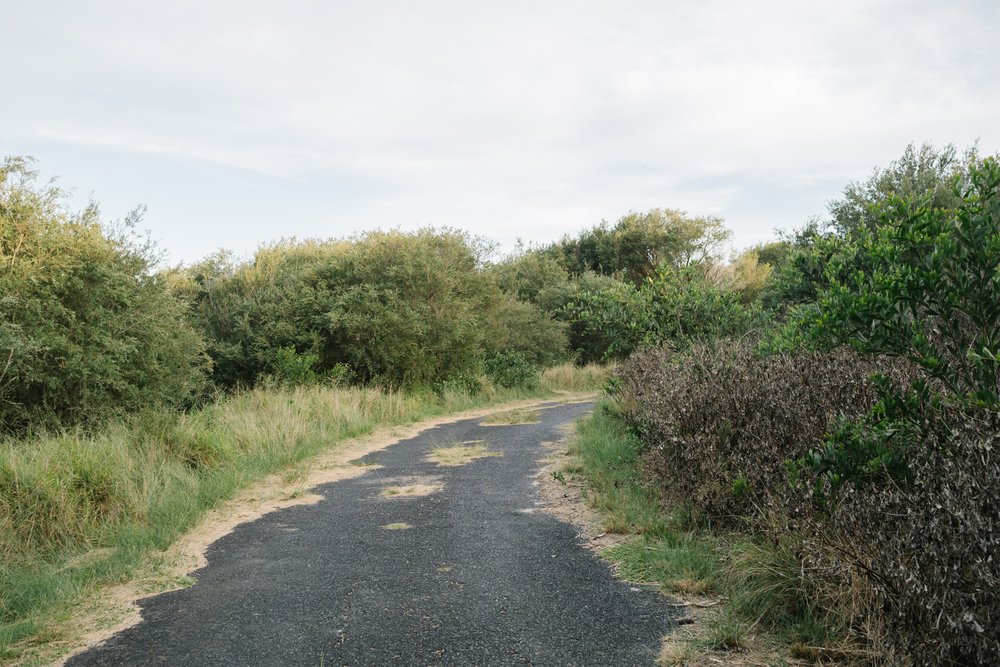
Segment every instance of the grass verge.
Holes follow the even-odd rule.
[[[377,389],[306,387],[290,389],[261,389],[230,396],[190,414],[147,412],[93,434],[72,432],[0,442],[0,662],[25,663],[40,645],[61,641],[61,627],[75,602],[105,586],[130,579],[154,552],[164,550],[216,505],[269,474],[283,470],[292,478],[302,473],[295,465],[341,442],[383,426],[403,425],[445,414],[522,399],[598,388],[606,375],[595,368],[575,369],[569,365],[545,372],[539,391],[485,390],[475,395],[459,392],[385,392]]]
[[[579,424],[577,436],[570,447],[571,458],[560,474],[578,474],[587,482],[587,501],[601,513],[605,532],[631,535],[632,539],[601,554],[612,563],[619,577],[638,583],[653,583],[686,606],[682,629],[666,639],[660,665],[708,665],[734,661],[738,652],[740,664],[782,665],[798,659],[830,654],[837,640],[837,629],[817,614],[799,570],[798,562],[789,545],[752,542],[744,536],[716,533],[708,526],[698,525],[683,507],[663,508],[657,491],[644,482],[641,471],[642,443],[623,428],[611,404],[605,404]]]

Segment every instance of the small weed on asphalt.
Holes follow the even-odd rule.
[[[489,450],[483,441],[471,441],[456,445],[436,447],[426,456],[426,460],[443,467],[453,467],[462,466],[480,458],[497,457],[503,457],[503,452]]]
[[[540,415],[538,410],[532,409],[518,409],[509,411],[497,413],[487,418],[481,422],[482,425],[491,426],[499,426],[529,424],[540,423]]]

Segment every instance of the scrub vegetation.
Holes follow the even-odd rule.
[[[686,599],[721,601],[673,655],[696,661],[708,651],[744,651],[765,645],[777,657],[883,664],[990,664],[1000,662],[1000,525],[1000,463],[1000,163],[971,151],[910,146],[898,161],[847,188],[824,217],[736,255],[722,256],[729,233],[722,220],[665,208],[629,213],[544,246],[524,246],[503,258],[485,241],[458,230],[374,231],[347,238],[278,241],[244,261],[222,251],[190,265],[162,267],[154,244],[136,233],[141,211],[116,224],[101,221],[97,206],[70,212],[58,187],[38,183],[29,160],[10,158],[0,168],[0,656],[14,658],[33,642],[51,641],[51,621],[89,590],[126,578],[150,551],[164,548],[216,503],[272,471],[295,475],[295,464],[353,434],[490,403],[607,388],[610,403],[583,427],[576,466],[559,474],[582,474],[592,483],[591,500],[605,513],[606,531],[636,535],[609,554],[627,578],[655,581]]]
[[[720,603],[703,632],[687,632],[664,653],[664,663],[679,664],[740,659],[706,655],[706,651],[757,652],[778,664],[790,658],[865,664],[971,665],[1000,663],[1000,525],[1000,460],[1000,161],[926,146],[908,149],[901,159],[863,183],[853,184],[829,207],[831,215],[756,251],[774,261],[771,272],[741,307],[746,318],[766,324],[735,338],[719,327],[682,329],[669,322],[640,327],[642,343],[619,367],[610,385],[611,403],[583,428],[578,447],[595,505],[606,511],[607,529],[637,535],[636,540],[609,552],[624,576],[659,582],[668,592],[714,596]],[[657,320],[655,298],[643,302]],[[656,285],[659,273],[641,288]]]

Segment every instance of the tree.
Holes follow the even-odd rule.
[[[937,191],[906,199],[892,196],[870,210],[877,217],[873,227],[860,227],[829,264],[825,273],[828,284],[820,295],[815,334],[828,345],[850,344],[866,353],[905,356],[917,363],[952,395],[984,405],[1000,406],[1000,173],[1000,162],[994,156],[977,162],[951,178],[951,192],[947,197]],[[941,201],[957,202],[954,206],[938,206]]]
[[[39,187],[26,159],[7,158],[0,171],[0,277],[0,431],[23,431],[29,428],[54,428],[68,424],[93,424],[107,417],[150,406],[184,406],[198,399],[205,386],[205,372],[209,365],[202,340],[185,317],[185,305],[171,294],[164,279],[150,273],[156,260],[154,247],[133,233],[138,213],[115,228],[101,225],[96,204],[74,214],[64,209],[62,191],[53,185]]]
[[[969,185],[968,168],[977,161],[977,149],[973,146],[960,155],[952,144],[939,150],[929,143],[916,148],[912,143],[905,149],[902,156],[884,169],[876,169],[870,178],[862,182],[852,182],[845,189],[841,198],[830,203],[828,208],[830,215],[829,226],[837,236],[848,238],[866,229],[871,230],[878,226],[880,213],[874,208],[893,197],[925,201],[932,208],[954,208],[960,203],[960,195],[956,194],[955,183],[964,187]]]
[[[710,216],[689,217],[684,211],[657,208],[644,213],[629,212],[612,226],[605,222],[582,233],[576,239],[567,237],[550,248],[549,252],[559,258],[571,275],[579,275],[589,270],[604,275],[617,275],[637,285],[654,276],[662,263],[675,267],[682,267],[703,262],[714,257],[731,233],[724,225],[721,218]]]

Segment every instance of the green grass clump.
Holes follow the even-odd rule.
[[[637,467],[641,444],[636,438],[629,436],[603,405],[593,416],[581,422],[578,427],[578,437],[571,446],[570,452],[579,459],[579,465],[590,486],[589,500],[603,514],[605,531],[614,533],[663,535],[671,533],[667,517],[660,510],[655,491],[641,484]]]

